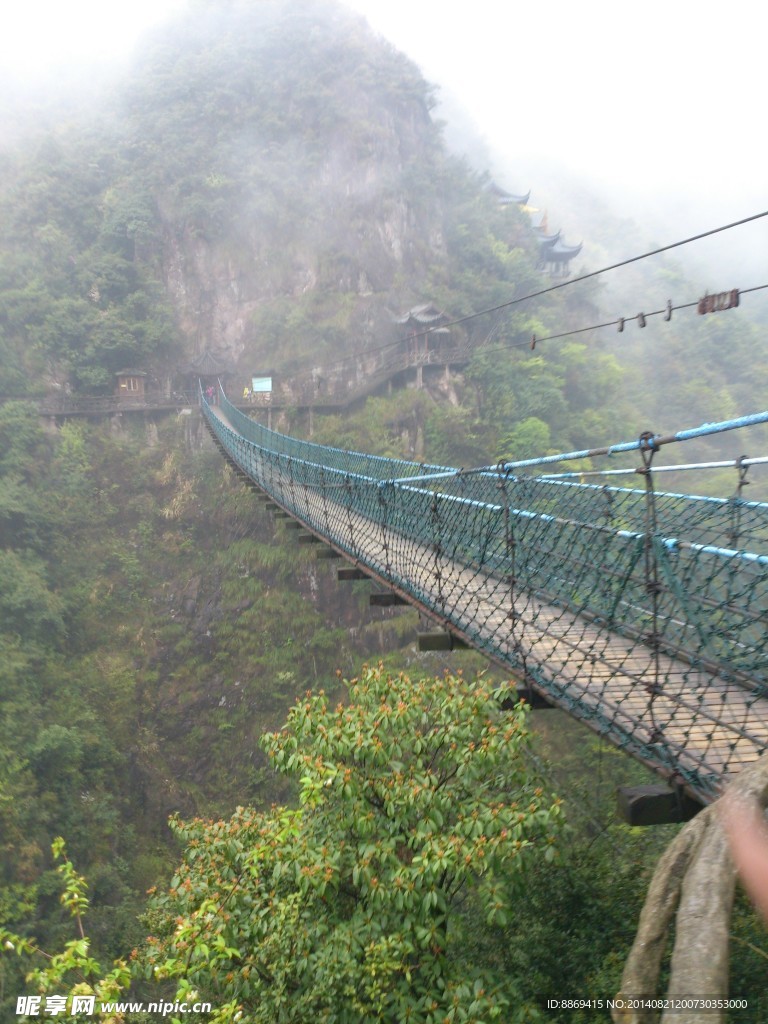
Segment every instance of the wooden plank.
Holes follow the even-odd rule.
[[[341,568],[337,570],[337,577],[338,581],[349,581],[370,579],[370,575],[361,568],[354,567],[352,568]]]
[[[423,632],[418,634],[418,646],[421,651],[447,651],[459,649],[467,649],[469,645],[461,638],[449,632],[441,631],[434,632]]]
[[[369,594],[369,605],[373,607],[387,607],[407,605],[409,601],[394,592],[378,592]]]

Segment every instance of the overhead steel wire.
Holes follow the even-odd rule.
[[[589,272],[562,281],[484,309],[440,323],[440,329],[461,325],[481,317],[502,311],[527,301],[600,276],[609,272],[767,217],[768,211],[764,211],[685,238]],[[672,312],[691,308],[698,305],[698,301],[673,306],[669,303],[663,309],[618,318],[598,324],[566,331],[527,341],[511,343],[508,347],[533,347],[542,342],[556,340],[604,328],[664,314],[668,317]],[[426,328],[383,344],[366,348],[364,352],[343,357],[335,362],[336,367],[359,362],[361,358],[368,357],[391,350],[395,350],[407,342],[434,336],[434,328]],[[748,294],[768,288],[768,284],[739,290],[741,295]]]
[[[719,461],[684,464],[674,464],[654,467],[654,473],[704,470],[747,467],[768,463],[768,456],[750,458],[742,457],[736,459]],[[625,475],[637,475],[639,471],[637,468],[623,468],[619,469],[580,470],[554,474],[543,474],[541,479],[556,480],[579,479],[598,476],[603,477]]]
[[[677,241],[620,261],[610,265],[557,283],[544,288],[442,324],[441,327],[449,327],[465,323],[478,317],[503,310],[523,302],[590,279],[637,262],[746,224],[768,216],[768,210]],[[429,329],[412,336],[417,337],[429,334]]]
[[[621,331],[625,325],[634,321],[638,321],[641,327],[645,327],[645,320],[660,315],[664,315],[666,320],[671,319],[671,313],[679,311],[698,307],[700,300],[676,305],[672,305],[671,301],[662,309],[639,313],[632,316],[621,317],[608,321],[541,337],[534,335],[530,341],[510,343],[506,348],[516,348],[529,347],[533,349],[540,343],[561,339],[609,327],[618,327]],[[740,296],[763,290],[768,288],[768,284],[738,290]]]
[[[705,802],[717,795],[723,777],[768,749],[768,681],[764,663],[768,648],[768,504],[706,500],[699,497],[585,484],[519,472],[542,469],[557,462],[639,452],[647,482],[651,473],[650,458],[661,446],[768,421],[768,412],[610,446],[465,470],[380,458],[304,442],[268,430],[229,404],[222,392],[220,410],[213,410],[200,394],[204,414],[227,455],[282,508],[384,584],[493,659],[530,680],[547,698],[662,774],[680,780]],[[456,326],[767,216],[767,210],[440,325]],[[695,303],[673,307],[670,299],[662,310],[540,338],[542,342],[688,308]],[[648,495],[653,494],[653,526],[646,516]]]

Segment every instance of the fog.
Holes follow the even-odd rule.
[[[642,4],[618,4],[613,0],[585,0],[580,4],[543,0],[537,5],[499,5],[497,0],[474,0],[470,5],[447,5],[431,0],[342,0],[420,66],[442,99],[437,115],[449,120],[451,142],[487,165],[500,185],[512,192],[532,191],[531,204],[547,211],[551,228],[562,230],[567,242],[585,241],[584,257],[592,270],[605,249],[594,235],[592,200],[596,197],[613,216],[637,222],[653,244],[665,244],[768,209],[768,193],[763,165],[765,149],[759,104],[763,89],[765,10],[741,0],[723,7],[708,0],[647,0]],[[87,85],[94,75],[126,63],[141,34],[186,6],[184,0],[92,0],[29,0],[6,11],[0,49],[2,80],[52,89],[79,77]],[[763,285],[768,274],[768,219],[677,252],[684,269],[706,290]],[[636,255],[612,251],[612,257]]]
[[[724,8],[707,0],[618,4],[609,0],[585,0],[580,4],[543,0],[538,5],[499,5],[493,0],[476,0],[470,5],[400,4],[385,0],[345,0],[347,5],[366,14],[372,25],[419,63],[428,79],[439,84],[451,107],[460,103],[486,142],[492,170],[502,186],[513,192],[532,190],[531,204],[548,209],[552,229],[561,228],[569,242],[581,241],[589,226],[578,206],[579,193],[591,192],[617,216],[638,222],[661,245],[767,210],[768,194],[763,167],[765,146],[758,109],[763,89],[765,11],[738,0]],[[768,224],[763,222],[697,245],[678,257],[686,266],[712,277],[722,269],[723,281],[701,281],[704,288],[746,287],[764,283],[768,269]]]
[[[114,0],[106,4],[103,0],[69,0],[65,4],[54,0],[24,0],[7,4],[3,17],[3,31],[0,37],[0,67],[4,78],[29,86],[54,83],[59,76],[74,80],[78,72],[86,77],[95,68],[112,66],[127,60],[137,41],[145,31],[167,19],[170,14],[186,7],[185,0]]]
[[[609,0],[585,0],[580,4],[549,0],[523,8],[482,0],[448,9],[433,3],[405,5],[385,0],[345,0],[347,5],[366,14],[372,24],[419,63],[428,77],[458,96],[499,155],[525,170],[543,158],[556,159],[610,193],[669,202],[674,195],[681,216],[696,217],[701,202],[717,203],[718,212],[743,213],[766,191],[761,171],[764,149],[759,120],[759,104],[763,89],[764,37],[768,16],[737,0],[726,9],[707,0],[618,4]]]

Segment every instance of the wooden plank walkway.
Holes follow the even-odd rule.
[[[332,500],[327,491],[287,484],[280,490],[267,489],[277,503],[351,560],[358,562],[425,612],[445,621],[460,636],[518,676],[524,672],[535,687],[551,701],[666,777],[680,776],[699,800],[711,801],[725,779],[756,759],[768,748],[768,697],[714,673],[651,649],[640,641],[614,633],[587,618],[555,606],[528,592],[511,595],[509,585],[479,569],[443,558],[432,549]],[[218,409],[213,412],[233,429]]]

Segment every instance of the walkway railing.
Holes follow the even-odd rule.
[[[653,457],[663,444],[768,420],[768,413],[667,438],[646,437],[611,448],[464,471],[334,449],[278,434],[244,415],[221,395],[217,410],[202,402],[205,415],[228,456],[288,512],[373,575],[534,687],[551,700],[663,774],[680,780],[703,801],[716,796],[723,778],[768,748],[768,504],[743,500],[741,491],[726,499],[653,490]],[[534,473],[559,462],[608,454],[632,453],[643,487],[628,488]]]

